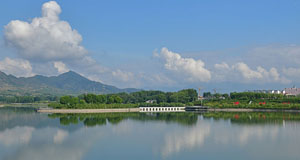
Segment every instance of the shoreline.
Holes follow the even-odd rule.
[[[38,109],[37,112],[40,113],[113,113],[132,112],[140,112],[140,108],[121,108],[117,109]],[[199,109],[192,111],[185,111],[188,112],[283,112],[296,113],[300,113],[300,110],[296,110],[276,109],[253,109],[233,108],[228,108],[224,109],[216,108],[208,108],[204,109]],[[158,111],[149,111],[149,113],[154,112],[160,112]],[[162,111],[165,112],[167,111]]]
[[[38,109],[37,112],[42,113],[112,113],[129,112],[138,112],[141,110],[138,108],[123,108],[121,109]]]
[[[197,111],[202,111],[219,112],[285,112],[296,113],[300,113],[300,110],[296,110],[280,109],[251,109],[235,108],[228,108],[224,109],[216,108],[211,108],[207,109],[200,109]]]

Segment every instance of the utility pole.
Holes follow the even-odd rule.
[[[217,91],[217,89],[216,88],[213,89],[214,93],[215,95]]]
[[[201,102],[201,107],[203,104],[203,97],[201,95],[201,88],[199,86],[198,91],[198,100],[202,101]]]

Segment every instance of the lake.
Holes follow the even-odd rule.
[[[163,159],[176,159],[180,160],[187,159],[208,159],[212,160],[219,159],[226,159],[230,160],[235,159],[248,159],[281,160],[283,159],[300,160],[300,115],[289,113],[195,113],[191,112],[173,113],[116,113],[94,114],[43,114],[35,112],[33,108],[11,108],[0,108],[0,159],[3,160],[65,160],[120,159],[140,159],[144,160]]]

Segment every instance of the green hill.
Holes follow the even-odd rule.
[[[91,93],[104,94],[125,92],[129,93],[130,92],[135,92],[140,90],[132,88],[121,89],[114,86],[103,84],[99,82],[92,81],[82,76],[75,72],[71,71],[62,74],[57,76],[53,76],[49,77],[38,75],[31,77],[26,78],[22,77],[18,78],[12,75],[7,75],[0,71],[0,95],[6,95],[4,96],[15,95],[62,95],[69,94],[76,95],[84,93]]]

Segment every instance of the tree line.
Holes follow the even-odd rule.
[[[34,103],[39,102],[54,101],[58,101],[59,99],[59,97],[57,96],[52,96],[50,95],[44,96],[40,95],[42,96],[0,96],[0,102],[5,103]]]
[[[78,104],[135,104],[144,103],[149,100],[153,103],[157,104],[174,103],[181,103],[186,104],[193,101],[197,100],[197,91],[193,89],[185,89],[177,92],[173,92],[151,91],[142,91],[130,93],[125,93],[109,94],[105,95],[87,94],[80,95],[76,97],[74,96],[62,96],[59,101],[59,103],[64,105],[71,106],[75,106]]]
[[[285,97],[283,94],[279,94],[265,93],[246,92],[234,92],[230,93],[230,98],[233,99],[247,100],[260,99],[281,99]]]
[[[210,92],[204,92],[203,95],[204,98],[209,99],[220,99],[220,98],[224,99],[241,100],[257,100],[261,99],[270,100],[300,100],[300,97],[294,96],[288,96],[281,94],[265,93],[247,92],[232,92],[229,94],[225,93],[223,94],[217,93],[213,94]]]

